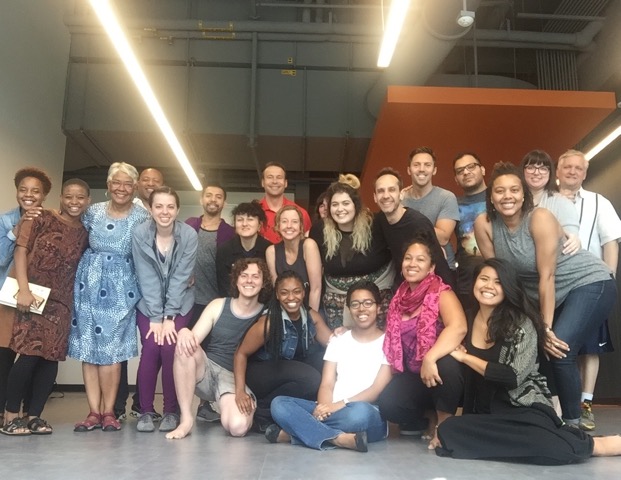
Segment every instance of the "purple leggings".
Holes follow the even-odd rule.
[[[142,344],[142,350],[137,375],[137,385],[142,413],[154,412],[154,399],[158,373],[162,368],[162,384],[164,403],[164,413],[178,413],[178,406],[173,374],[173,364],[176,344],[169,345],[166,341],[161,346],[156,344],[152,335],[147,339],[145,338],[150,328],[150,319],[137,309],[137,323]],[[175,329],[178,331],[186,326],[192,317],[192,310],[183,316],[179,315],[175,318]]]

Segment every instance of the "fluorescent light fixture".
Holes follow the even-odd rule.
[[[385,68],[389,66],[405,19],[407,12],[409,8],[410,0],[392,0],[388,18],[385,28],[377,63],[378,68]]]
[[[621,125],[615,129],[608,135],[587,152],[585,154],[585,159],[590,160],[594,157],[620,136],[621,136]]]
[[[111,6],[109,0],[89,0],[91,5],[114,46],[157,124],[193,187],[197,191],[202,190],[202,185],[191,165],[180,143],[162,109],[127,39]]]

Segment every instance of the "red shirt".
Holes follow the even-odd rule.
[[[270,209],[267,203],[266,197],[262,197],[260,203],[265,213],[267,220],[266,224],[261,228],[260,234],[265,238],[274,244],[275,244],[281,241],[280,235],[274,231],[275,219],[277,212]],[[302,212],[304,231],[305,233],[309,231],[311,227],[311,221],[308,212],[294,202],[284,197],[282,206],[293,205],[297,207]]]

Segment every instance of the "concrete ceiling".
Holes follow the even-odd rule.
[[[463,0],[422,0],[414,2],[392,66],[384,72],[374,67],[381,31],[379,0],[307,2],[300,1],[140,0],[116,3],[153,86],[198,171],[232,188],[249,189],[257,187],[257,170],[268,161],[282,161],[290,171],[294,182],[309,188],[313,198],[338,171],[362,172],[372,138],[384,131],[375,123],[389,85],[412,85],[530,89],[611,91],[621,95],[621,28],[621,0],[468,0],[468,7],[476,10],[476,28],[466,32],[454,23]],[[63,127],[67,137],[65,175],[81,175],[94,186],[102,185],[108,164],[118,160],[130,161],[138,167],[156,166],[164,171],[168,183],[180,189],[189,187],[84,0],[76,0],[74,9],[64,22],[72,36]],[[557,109],[540,125],[514,138],[511,152],[485,149],[491,126],[499,126],[480,104],[458,115],[475,115],[479,122],[468,124],[468,146],[460,135],[447,134],[447,106],[428,104],[424,114],[436,120],[426,129],[395,106],[394,112],[406,119],[399,127],[403,152],[423,143],[450,155],[474,145],[496,160],[533,148],[551,148],[550,154],[601,135],[596,126],[603,117],[585,123],[570,116],[559,123]],[[502,124],[506,132],[516,132],[524,117],[505,114]],[[559,135],[564,138],[553,145],[538,142]],[[601,125],[616,121],[614,112]],[[393,159],[399,167],[404,158]]]

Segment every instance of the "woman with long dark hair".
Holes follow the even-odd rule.
[[[467,366],[463,410],[464,415],[448,419],[438,427],[438,435],[441,445],[436,451],[437,455],[468,459],[501,459],[547,465],[556,465],[580,462],[591,456],[621,455],[621,437],[592,437],[573,426],[565,424],[555,413],[545,379],[538,371],[539,353],[548,340],[544,323],[536,307],[526,295],[516,272],[508,261],[490,257],[475,269],[474,294],[480,308],[471,321],[465,344],[457,348],[451,355],[457,360]]]
[[[534,300],[538,299],[546,331],[545,349],[552,362],[552,372],[563,413],[563,419],[568,423],[579,425],[581,413],[580,399],[581,393],[581,383],[576,358],[590,332],[598,329],[608,316],[616,299],[616,284],[608,267],[592,254],[584,250],[579,250],[572,255],[563,255],[564,234],[559,223],[549,210],[542,208],[534,209],[533,198],[520,170],[511,164],[499,163],[495,167],[486,193],[487,215],[480,215],[475,222],[475,234],[479,247],[484,258],[496,257],[510,261],[515,267],[529,297]]]
[[[331,332],[320,315],[315,311],[304,306],[305,293],[304,284],[301,278],[296,272],[289,270],[278,276],[274,288],[274,296],[269,304],[267,313],[251,326],[234,355],[234,369],[236,389],[236,401],[240,410],[247,415],[253,412],[253,399],[245,390],[246,384],[256,397],[255,424],[263,431],[271,423],[270,406],[272,399],[279,395],[284,395],[312,399],[316,397],[320,382],[324,354]]]

